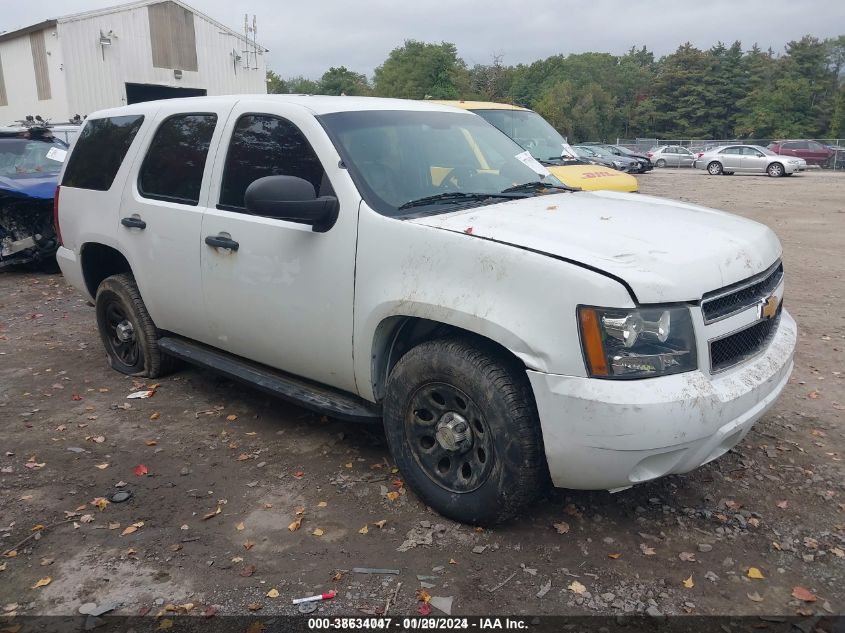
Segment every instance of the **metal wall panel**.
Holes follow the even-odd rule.
[[[0,56],[0,106],[4,106],[8,105],[7,92],[6,94],[5,80],[3,72],[2,59]]]
[[[174,69],[193,71],[198,71],[194,16],[192,12],[173,2],[168,1],[148,6],[150,36],[152,51],[152,58],[153,66],[157,68]]]
[[[29,34],[29,39],[31,48],[38,100],[48,100],[52,98],[51,91],[45,37],[44,30],[35,32]]]
[[[62,69],[62,54],[55,28],[49,27],[38,32],[46,49],[43,59],[45,63],[47,76],[46,86],[42,83],[39,91],[37,74],[34,70],[33,46],[28,32],[0,42],[0,51],[6,106],[0,99],[0,125],[6,125],[29,115],[38,115],[56,122],[67,120],[65,78]],[[43,99],[45,88],[49,87],[50,98]]]

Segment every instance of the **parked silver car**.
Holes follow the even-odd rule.
[[[766,148],[754,145],[728,145],[714,148],[697,157],[693,163],[693,167],[707,170],[711,175],[742,173],[765,173],[773,177],[790,176],[797,171],[803,171],[806,167],[806,162],[802,159],[777,155]]]
[[[666,167],[691,167],[696,157],[690,150],[684,147],[676,145],[667,145],[665,146],[660,146],[649,151],[648,156],[657,168]]]

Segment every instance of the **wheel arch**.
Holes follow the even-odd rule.
[[[120,251],[113,247],[97,242],[86,242],[80,249],[80,257],[81,267],[86,288],[90,296],[95,299],[99,284],[109,276],[122,273],[132,273],[131,267],[127,259]]]
[[[459,326],[444,320],[434,320],[416,316],[402,315],[394,315],[385,318],[378,324],[372,342],[370,384],[375,401],[380,401],[384,398],[386,381],[392,369],[403,355],[421,343],[446,336],[455,335],[473,339],[479,343],[490,347],[522,368],[528,368],[528,355],[523,352],[517,353],[504,344],[485,334]]]

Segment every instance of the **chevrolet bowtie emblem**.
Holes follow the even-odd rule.
[[[771,295],[761,303],[760,312],[761,318],[770,319],[774,317],[777,313],[779,304],[779,300],[777,296]]]

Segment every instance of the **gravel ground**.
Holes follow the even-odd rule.
[[[108,369],[95,327],[93,310],[60,276],[20,271],[0,274],[0,549],[16,549],[0,558],[0,605],[7,614],[70,614],[85,602],[114,607],[117,613],[157,613],[168,607],[193,612],[293,614],[290,598],[336,589],[337,599],[320,604],[317,614],[378,614],[390,600],[390,614],[413,614],[421,607],[416,590],[424,588],[444,610],[450,596],[454,614],[618,614],[622,613],[779,614],[840,612],[845,604],[845,479],[843,475],[843,385],[845,234],[845,175],[815,171],[777,180],[753,176],[711,177],[700,171],[660,170],[640,177],[643,192],[726,209],[771,225],[783,241],[788,284],[786,302],[801,327],[795,373],[777,405],[733,452],[691,474],[666,478],[620,493],[555,491],[518,519],[494,529],[477,529],[445,520],[422,505],[393,469],[381,429],[337,423],[190,367],[159,381],[154,398],[128,401],[124,397],[144,384]],[[118,490],[131,490],[131,500],[98,508],[95,501]],[[367,575],[351,572],[354,567],[394,568],[400,575]],[[300,529],[288,529],[301,516]]]

